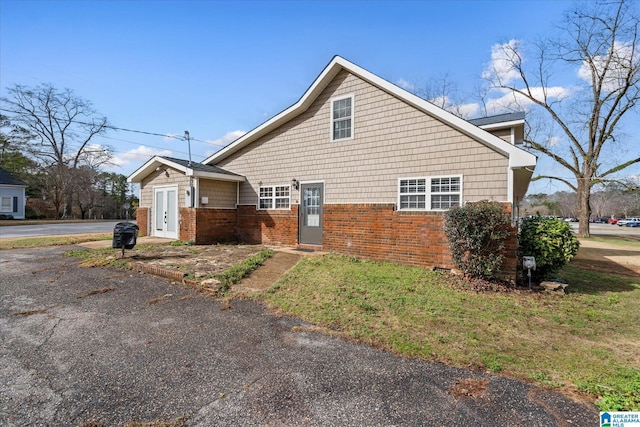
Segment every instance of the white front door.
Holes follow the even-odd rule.
[[[154,189],[154,236],[177,239],[178,237],[178,206],[177,195],[178,191],[177,187],[162,187]]]

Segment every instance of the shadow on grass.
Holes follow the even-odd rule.
[[[595,294],[600,294],[610,292],[632,292],[640,289],[640,277],[634,272],[635,276],[590,270],[586,270],[583,265],[572,262],[556,275],[570,283],[566,293]]]
[[[640,277],[640,271],[632,269],[636,267],[611,260],[616,258],[629,259],[640,259],[640,249],[621,247],[614,249],[586,247],[581,247],[576,257],[571,261],[570,265],[584,270],[595,271],[603,273],[636,277]]]

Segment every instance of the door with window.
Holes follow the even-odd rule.
[[[177,239],[178,237],[178,202],[177,197],[178,191],[178,187],[163,187],[154,189],[154,236]]]
[[[312,183],[310,184],[301,184],[301,200],[299,218],[299,241],[301,244],[322,245],[323,239],[323,197],[324,187],[323,183]]]

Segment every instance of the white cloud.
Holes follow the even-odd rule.
[[[223,137],[213,140],[207,140],[205,141],[207,144],[219,147],[223,147],[234,141],[242,136],[246,134],[246,132],[242,130],[231,131],[226,133]]]
[[[549,137],[547,141],[547,145],[550,147],[554,147],[557,146],[562,142],[562,138],[557,136],[551,136],[553,137]]]
[[[597,55],[592,58],[592,65],[596,68],[595,72],[601,75],[605,67],[608,67],[607,71],[603,78],[603,88],[608,91],[614,91],[625,85],[624,81],[630,69],[640,61],[640,53],[636,52],[632,43],[623,43],[615,40],[613,47],[614,51],[605,56],[601,55]],[[579,78],[590,84],[592,83],[592,70],[589,64],[584,60],[577,73]],[[611,63],[607,63],[611,58]]]
[[[467,119],[472,118],[477,116],[481,110],[480,105],[477,103],[466,103],[468,104],[463,104],[457,107],[459,111],[463,118]]]
[[[501,89],[493,91],[500,95],[489,100],[485,103],[489,115],[503,113],[506,111],[520,110],[521,109],[527,110],[535,102],[523,96],[507,89]],[[559,86],[545,88],[541,87],[530,87],[531,95],[534,99],[542,101],[546,98],[548,100],[563,100],[569,97],[574,92],[572,89]]]
[[[217,148],[205,151],[205,157],[208,157],[212,155],[217,152],[220,148],[224,147],[246,134],[246,132],[241,130],[237,130],[235,131],[231,131],[226,133],[223,137],[213,140],[207,140],[204,142]]]
[[[414,93],[416,90],[416,85],[408,81],[403,78],[400,78],[396,83],[398,86],[410,92]]]
[[[117,154],[111,158],[110,163],[112,169],[125,167],[133,162],[137,163],[141,163],[145,162],[155,155],[164,156],[170,156],[173,152],[169,150],[160,150],[144,146],[139,146],[139,147],[123,153]]]
[[[478,103],[454,104],[451,99],[447,96],[439,96],[441,97],[434,98],[428,101],[435,105],[457,115],[461,115],[463,118],[468,119],[477,116],[480,110],[480,106]]]
[[[491,60],[482,74],[482,77],[488,79],[494,79],[498,80],[504,84],[509,84],[520,78],[519,72],[514,68],[514,64],[522,62],[522,55],[520,51],[520,40],[513,39],[508,42],[503,44],[496,44],[492,46],[491,53]]]

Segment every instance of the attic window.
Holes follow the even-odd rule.
[[[347,139],[351,139],[353,136],[353,95],[349,95],[341,98],[335,98],[331,100],[331,117],[332,129],[331,140],[333,141]]]

